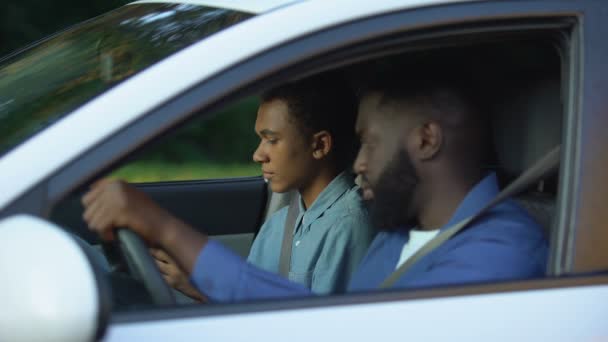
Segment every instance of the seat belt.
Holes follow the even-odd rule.
[[[392,287],[400,277],[404,274],[419,260],[430,253],[443,243],[456,234],[462,231],[472,223],[485,214],[496,205],[506,199],[514,196],[524,190],[550,172],[554,170],[559,166],[560,158],[560,145],[558,145],[530,167],[504,189],[491,201],[477,213],[464,219],[448,228],[427,243],[386,278],[379,286],[380,290]]]
[[[291,197],[284,228],[284,232],[279,263],[279,274],[287,279],[290,271],[291,263],[292,250],[294,231],[295,233],[295,225],[299,212],[299,202],[300,196],[297,192],[296,195]]]

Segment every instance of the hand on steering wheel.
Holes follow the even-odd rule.
[[[169,212],[162,208],[143,192],[135,187],[123,181],[103,179],[93,184],[90,191],[83,196],[82,200],[85,210],[83,217],[90,229],[96,232],[104,241],[114,241],[117,234],[119,248],[132,275],[141,280],[158,305],[175,304],[170,288],[165,282],[146,245],[153,246],[160,246],[166,250],[171,251],[171,255],[179,259],[179,265],[186,269],[192,269],[198,255],[207,242],[208,238],[173,216]],[[199,300],[205,297],[195,295]],[[175,261],[171,260],[173,265],[178,265]]]
[[[137,234],[130,230],[126,229],[119,229],[117,232],[117,241],[130,273],[137,279],[141,280],[144,286],[152,298],[155,304],[160,306],[175,305],[176,301],[171,289],[161,274],[145,243]]]
[[[150,248],[150,252],[158,268],[166,283],[183,294],[197,301],[206,303],[209,300],[197,290],[191,283],[187,274],[177,263],[173,258],[162,249]]]

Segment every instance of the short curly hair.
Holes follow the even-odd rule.
[[[286,83],[266,91],[261,96],[262,102],[269,102],[275,100],[282,100],[287,103],[289,114],[301,129],[303,134],[308,135],[324,130],[328,131],[332,137],[334,143],[333,154],[337,166],[343,169],[348,168],[354,160],[358,147],[358,141],[355,134],[355,125],[358,103],[354,91],[344,79],[338,74],[329,74],[325,73]]]

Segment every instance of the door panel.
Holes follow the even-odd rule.
[[[258,229],[266,204],[267,192],[266,185],[261,177],[247,177],[230,179],[140,184],[135,185],[153,198],[158,204],[195,228],[219,239],[242,255],[247,254],[255,233]],[[83,193],[78,193],[56,205],[50,216],[52,221],[81,237],[91,244],[95,244],[99,242],[97,237],[89,231],[85,223],[82,219],[83,208],[80,202]]]
[[[608,302],[608,285],[597,284],[593,286],[578,286],[559,288],[457,296],[445,298],[430,298],[413,300],[387,301],[355,305],[335,305],[320,307],[305,307],[294,309],[286,302],[277,303],[280,309],[226,314],[213,317],[197,317],[177,318],[175,314],[164,319],[157,316],[152,320],[136,322],[115,323],[109,326],[105,341],[128,341],[132,340],[161,341],[171,340],[190,341],[230,341],[237,340],[260,341],[300,341],[304,342],[332,340],[341,341],[393,341],[399,335],[404,340],[490,341],[497,340],[511,341],[520,340],[547,341],[605,341],[608,334],[607,316],[608,306],[597,304]],[[439,314],[444,315],[441,319],[428,319]],[[302,330],[302,326],[315,328]]]

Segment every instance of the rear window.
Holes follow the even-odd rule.
[[[12,148],[98,95],[135,74],[179,50],[223,29],[249,18],[252,14],[223,9],[191,5],[147,3],[125,6],[60,33],[0,62],[0,156]]]

